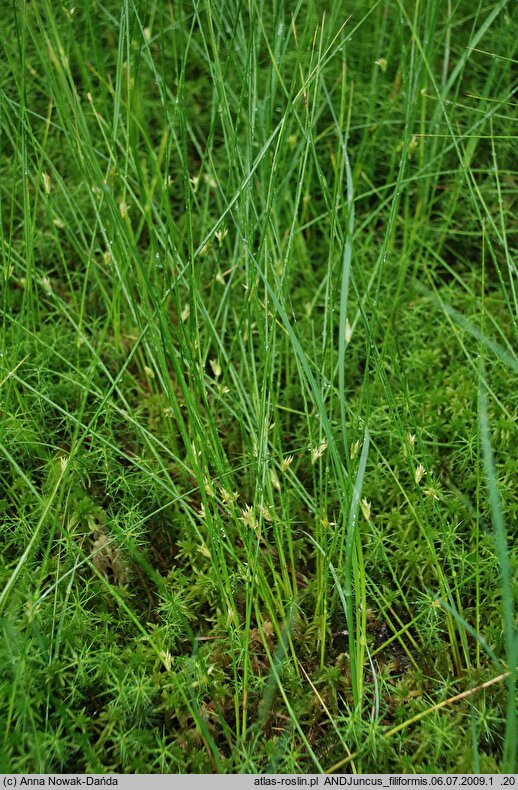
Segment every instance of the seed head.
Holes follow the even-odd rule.
[[[311,449],[311,462],[313,466],[318,459],[322,456],[327,448],[327,442],[324,438],[321,442],[319,446]]]
[[[294,459],[294,455],[290,455],[283,458],[280,465],[281,471],[284,474],[287,470],[293,461]]]
[[[415,472],[415,480],[416,484],[419,484],[422,479],[426,474],[426,471],[424,466],[420,463],[416,469]]]

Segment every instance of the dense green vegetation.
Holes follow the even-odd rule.
[[[516,110],[517,14],[508,0],[362,0],[322,3],[127,0],[17,1],[3,9],[0,104],[1,276],[0,391],[1,643],[0,768],[20,772],[496,772],[516,769],[516,578],[518,358]]]

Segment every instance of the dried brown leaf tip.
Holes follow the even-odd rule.
[[[99,573],[103,575],[109,583],[120,586],[126,583],[127,579],[127,569],[114,543],[109,539],[105,527],[102,526],[93,533],[94,540],[90,557],[93,565]]]

